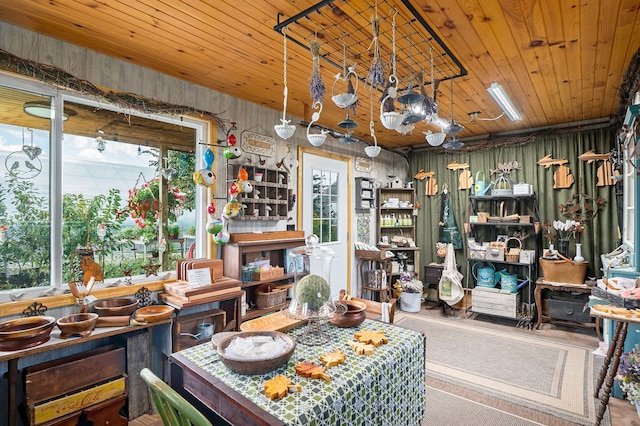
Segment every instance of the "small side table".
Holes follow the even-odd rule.
[[[359,260],[359,271],[361,283],[361,287],[360,298],[365,299],[365,291],[369,291],[372,295],[376,293],[378,294],[379,302],[385,302],[391,299],[392,290],[391,285],[391,266],[390,261],[394,256],[386,256],[386,251],[364,250],[356,250],[356,256]],[[369,265],[368,271],[378,269],[386,272],[386,282],[381,282],[379,287],[369,285],[365,275],[365,263]],[[375,264],[379,264],[379,268],[374,268]]]
[[[596,323],[587,322],[573,321],[569,319],[554,319],[549,312],[544,313],[542,307],[542,292],[546,289],[552,291],[563,291],[576,293],[591,294],[591,287],[584,284],[554,283],[545,281],[541,278],[537,278],[534,295],[537,312],[537,320],[535,328],[539,329],[542,322],[555,321],[564,325],[578,326],[581,327],[595,328],[599,340],[602,340],[599,318],[596,318]]]
[[[616,321],[616,327],[606,356],[603,363],[593,397],[600,399],[600,404],[596,413],[596,421],[595,426],[599,426],[601,422],[609,402],[615,376],[619,366],[627,333],[628,323],[640,324],[640,318],[636,317],[624,317],[621,315],[614,315],[591,309],[591,315],[601,318],[608,319]]]

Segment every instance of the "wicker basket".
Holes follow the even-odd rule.
[[[584,284],[587,271],[588,262],[578,262],[565,258],[561,260],[552,260],[541,258],[539,260],[544,281],[575,284]]]
[[[287,289],[274,289],[269,292],[256,292],[256,305],[258,309],[265,309],[273,307],[282,304],[286,301]]]
[[[510,262],[519,263],[520,259],[520,253],[522,249],[522,240],[515,237],[511,237],[506,240],[505,245],[505,261]],[[518,247],[508,247],[509,241],[515,241],[518,243]]]

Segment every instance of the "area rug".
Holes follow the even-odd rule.
[[[439,318],[401,313],[396,318],[395,324],[414,330],[424,332],[427,340],[426,351],[426,371],[428,377],[476,391],[583,425],[595,424],[594,378],[599,370],[598,362],[592,353],[593,349],[584,345],[544,338],[516,331],[505,331],[491,327],[481,327],[470,320]]]

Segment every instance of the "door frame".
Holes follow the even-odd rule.
[[[347,234],[345,239],[347,257],[346,261],[347,271],[346,275],[347,279],[346,288],[347,294],[351,294],[351,283],[353,274],[352,267],[352,262],[353,252],[351,244],[351,238],[353,225],[352,221],[353,219],[352,212],[353,208],[352,193],[352,165],[353,161],[352,157],[342,155],[334,153],[327,152],[323,150],[311,147],[302,146],[298,145],[298,160],[300,165],[297,171],[297,192],[299,195],[297,205],[296,229],[302,229],[302,197],[299,196],[303,193],[303,173],[302,169],[304,165],[302,161],[303,157],[303,153],[319,156],[346,163],[347,167],[347,192],[346,196],[347,200],[347,213],[346,217],[347,223]]]

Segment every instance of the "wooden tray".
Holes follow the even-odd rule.
[[[251,320],[242,322],[240,326],[241,331],[277,331],[284,332],[305,324],[307,321],[289,318],[283,315],[282,312],[277,312],[272,314],[267,315]]]

